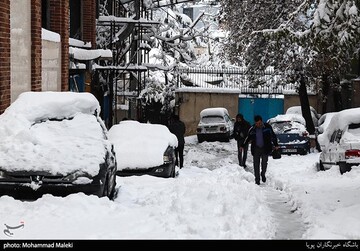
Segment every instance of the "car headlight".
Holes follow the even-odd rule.
[[[6,178],[6,176],[5,172],[1,171],[0,172],[0,179],[5,178]]]
[[[164,155],[163,157],[163,161],[166,163],[170,162],[170,157],[168,155]]]
[[[172,162],[175,157],[174,152],[174,148],[173,148],[169,146],[166,150],[163,155],[163,161],[164,163],[168,163]]]

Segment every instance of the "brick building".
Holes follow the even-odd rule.
[[[17,98],[19,94],[25,91],[69,91],[69,70],[70,66],[69,55],[69,38],[82,41],[90,45],[93,50],[96,46],[96,0],[4,0],[0,2],[0,114]]]

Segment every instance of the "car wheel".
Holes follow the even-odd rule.
[[[201,136],[197,136],[198,140],[198,143],[202,143],[204,141],[202,137]]]
[[[340,163],[339,164],[339,169],[341,174],[343,174],[343,173],[351,171],[351,165],[343,162],[342,162]]]
[[[320,159],[319,166],[319,170],[321,171],[325,171],[325,169],[323,164],[321,160]]]
[[[106,196],[107,197],[111,200],[113,200],[114,199],[116,183],[116,177],[117,176],[113,175],[113,179],[112,183],[111,180],[110,173],[108,173],[105,180],[104,185],[103,192],[102,196]]]
[[[173,165],[171,173],[171,176],[169,177],[175,178],[176,174],[175,176],[176,172],[175,169],[175,165]]]

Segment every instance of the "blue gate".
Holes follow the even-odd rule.
[[[244,98],[240,97],[238,104],[238,111],[243,114],[244,118],[252,124],[254,123],[254,115],[258,115],[262,116],[264,122],[273,117],[279,114],[284,114],[284,102],[283,98]]]

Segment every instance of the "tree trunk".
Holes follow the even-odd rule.
[[[308,131],[311,135],[315,134],[315,127],[312,119],[307,91],[305,80],[303,75],[302,73],[300,79],[299,96],[301,105],[302,115],[304,118],[306,122],[306,127]]]
[[[329,89],[330,86],[326,75],[323,75],[322,78],[322,109],[321,113],[323,114],[327,112],[327,105],[328,101]]]
[[[335,111],[341,111],[343,109],[342,94],[341,89],[337,87],[335,87],[333,93],[333,98]],[[337,80],[337,85],[340,86],[340,82],[341,81]]]

